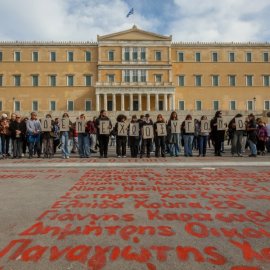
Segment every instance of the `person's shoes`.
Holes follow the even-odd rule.
[[[90,153],[97,153],[97,151],[90,149]]]
[[[118,157],[117,155],[117,158],[121,158],[120,154]]]
[[[258,155],[252,154],[250,154],[249,157],[256,157]]]
[[[238,157],[243,157],[243,155],[242,154],[238,154]]]
[[[108,158],[108,156],[106,155],[104,155],[104,158]]]
[[[122,158],[126,158],[126,155],[125,155],[123,156],[122,157]]]
[[[67,156],[66,155],[66,159],[69,159],[71,157]]]

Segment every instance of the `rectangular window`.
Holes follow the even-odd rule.
[[[125,48],[124,56],[124,60],[126,61],[130,61],[130,53],[129,48]]]
[[[162,75],[160,74],[156,74],[155,77],[155,82],[157,83],[161,83],[162,81]]]
[[[252,111],[254,110],[254,101],[250,100],[248,100],[247,103],[247,110]]]
[[[39,55],[37,51],[34,51],[32,54],[32,61],[34,62],[38,62],[39,60]]]
[[[67,78],[67,86],[73,86],[74,84],[74,75],[68,75]]]
[[[20,101],[15,101],[14,104],[14,110],[17,112],[21,111],[21,105]]]
[[[252,62],[252,53],[251,52],[247,52],[246,55],[246,62]]]
[[[229,62],[235,62],[235,53],[233,52],[229,52]]]
[[[85,75],[85,86],[92,86],[92,76],[90,75]]]
[[[229,86],[236,86],[236,75],[229,75]]]
[[[128,83],[129,81],[130,83],[130,70],[125,70],[124,73],[124,82]]]
[[[232,100],[231,102],[230,100],[230,107],[229,105],[230,109],[231,110],[236,110],[236,101]]]
[[[268,52],[264,52],[263,55],[263,60],[264,62],[268,62],[269,60],[269,53]]]
[[[39,84],[39,76],[37,75],[32,75],[32,86],[37,87]]]
[[[219,111],[219,101],[218,100],[214,100],[213,103],[213,110],[217,111],[218,109]]]
[[[141,70],[141,82],[146,82],[146,70]]]
[[[246,86],[253,86],[253,75],[246,75]]]
[[[51,62],[55,62],[56,60],[56,53],[57,52],[54,51],[50,52],[50,60]]]
[[[49,78],[49,82],[50,86],[55,87],[56,85],[56,75],[50,75]]]
[[[68,51],[67,56],[68,63],[69,62],[73,62],[74,60],[74,55],[73,51]]]
[[[1,50],[0,52],[0,62],[4,61],[3,60],[3,54]]]
[[[195,75],[195,86],[200,87],[202,84],[202,75]]]
[[[197,62],[201,62],[201,53],[200,52],[196,52],[195,55],[195,61]]]
[[[219,86],[219,75],[212,75],[212,86]]]
[[[199,100],[198,99],[195,103],[195,108],[196,106],[195,110],[200,111],[202,110],[202,102]]]
[[[85,60],[86,62],[90,62],[91,60],[91,52],[90,51],[86,51],[85,54]]]
[[[270,75],[264,75],[263,78],[263,86],[268,87],[270,86]]]
[[[183,110],[181,111],[185,110],[185,102],[182,100],[180,100],[179,103],[179,110]]]
[[[212,52],[212,62],[218,62],[218,53],[216,52]]]
[[[141,48],[141,61],[146,61],[146,52],[145,48]]]
[[[137,48],[133,48],[133,54],[132,52],[133,61],[138,61],[138,49]]]
[[[109,83],[113,83],[114,81],[114,76],[115,78],[114,74],[108,74],[107,76],[107,80]]]
[[[14,60],[17,62],[21,61],[21,52],[17,51],[14,53]]]
[[[33,101],[32,104],[32,111],[36,111],[37,112],[39,108],[38,109],[39,105],[38,107],[38,101]]]
[[[3,86],[3,76],[4,75],[0,74],[0,87]]]
[[[155,54],[155,60],[157,61],[161,61],[161,51],[156,51]]]
[[[67,105],[67,110],[70,111],[74,111],[74,101],[68,100]]]
[[[110,61],[114,61],[114,51],[109,51],[108,54],[108,60]]]
[[[270,101],[268,100],[266,101],[264,101],[264,110],[270,110]],[[269,138],[269,133],[268,136]]]
[[[179,75],[178,78],[178,86],[182,86],[181,87],[185,86],[185,76],[183,75]]]
[[[56,101],[50,101],[50,111],[56,111]]]
[[[184,62],[184,52],[178,52],[178,61],[180,62]]]
[[[91,111],[92,107],[91,100],[86,100],[85,103],[85,111]]]
[[[0,99],[0,111],[4,110],[3,109],[2,101]]]
[[[21,75],[14,75],[14,86],[21,86]]]
[[[133,82],[138,82],[138,70],[133,70],[133,77],[132,78]]]

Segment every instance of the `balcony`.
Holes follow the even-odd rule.
[[[175,85],[171,82],[96,82],[96,87],[172,87]]]

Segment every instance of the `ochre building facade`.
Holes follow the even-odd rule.
[[[141,30],[135,26],[125,31],[97,37],[97,42],[92,43],[88,42],[0,42],[0,112],[24,112],[37,111],[41,113],[66,111],[73,112],[96,112],[102,109],[114,112],[124,111],[128,112],[157,111],[169,112],[173,110],[182,111],[212,111],[220,109],[226,111],[262,111],[270,109],[270,43],[196,43],[172,42],[172,36],[165,36]]]

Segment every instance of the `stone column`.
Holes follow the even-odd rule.
[[[158,111],[159,109],[159,94],[155,94],[155,110]]]
[[[100,111],[100,94],[96,94],[96,111]]]
[[[168,111],[167,97],[167,94],[164,94],[164,110],[167,111]]]
[[[172,94],[172,110],[175,110],[175,94]]]
[[[138,107],[139,111],[142,111],[142,95],[140,94],[138,94],[138,105],[139,109]]]
[[[170,93],[169,98],[169,111],[173,110],[172,109],[172,96]]]
[[[133,111],[133,94],[130,94],[130,107],[129,105],[130,111]]]
[[[124,111],[125,109],[125,105],[124,94],[121,94],[121,111]]]
[[[147,94],[147,111],[150,111],[150,94]]]
[[[104,105],[103,109],[107,111],[107,94],[104,94]]]
[[[112,102],[113,110],[115,113],[116,109],[116,94],[112,94]]]

